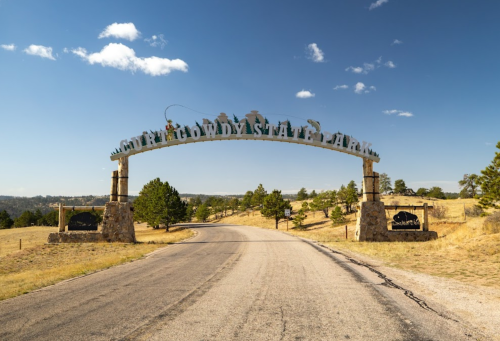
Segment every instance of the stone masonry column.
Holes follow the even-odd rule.
[[[388,235],[386,215],[385,212],[384,203],[380,201],[378,173],[373,172],[373,160],[363,159],[363,200],[360,204],[360,211],[358,215],[355,236],[356,241],[388,241]]]
[[[110,199],[111,202],[116,201],[118,201],[118,171],[113,171],[112,174],[111,180]]]

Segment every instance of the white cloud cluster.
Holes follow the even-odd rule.
[[[333,88],[333,90],[346,89],[350,88],[347,86],[349,85],[345,85],[345,84],[343,85],[338,85]]]
[[[4,49],[5,50],[10,51],[14,51],[16,49],[16,45],[14,44],[4,44],[0,45],[0,47]]]
[[[303,99],[308,98],[315,97],[315,94],[307,90],[302,90],[296,93],[296,97],[299,98]]]
[[[375,2],[370,4],[369,9],[370,10],[372,10],[381,6],[385,3],[386,3],[390,0],[378,0]]]
[[[54,60],[56,60],[55,59],[52,54],[52,47],[47,47],[40,45],[30,45],[29,47],[23,50],[26,54],[38,56],[49,59]]]
[[[316,43],[312,43],[308,45],[309,57],[311,59],[315,62],[323,62],[324,60],[324,54],[322,50],[320,49],[319,48]]]
[[[350,66],[345,69],[345,71],[350,71],[356,74],[367,74],[372,71],[381,66],[382,64],[382,57],[379,57],[376,61],[368,63],[363,63],[363,67],[359,66],[356,67]],[[389,68],[394,68],[397,66],[391,61],[387,61],[384,65]]]
[[[140,32],[138,31],[133,23],[113,23],[105,28],[103,32],[100,33],[98,37],[99,39],[111,37],[123,39],[128,39],[126,40],[132,41],[136,39],[140,36]]]
[[[354,87],[354,92],[357,94],[369,93],[372,91],[376,91],[376,87],[375,86],[371,86],[367,87],[364,83],[360,82],[358,82]]]
[[[143,39],[151,45],[149,46],[155,47],[159,47],[162,49],[166,46],[167,42],[164,38],[164,35],[162,34],[158,34],[160,35],[154,35],[150,38]]]
[[[389,115],[397,114],[397,116],[407,117],[411,117],[414,116],[411,112],[399,110],[392,109],[394,110],[384,110],[383,113]]]
[[[175,70],[186,72],[188,71],[188,65],[183,61],[179,59],[170,60],[166,58],[152,57],[145,58],[137,57],[134,50],[120,43],[110,43],[103,48],[100,52],[88,54],[86,49],[80,47],[76,49],[71,50],[71,52],[85,60],[91,64],[100,64],[104,67],[106,66],[116,68],[120,70],[128,70],[134,72],[138,70],[152,76],[166,75]]]
[[[398,45],[403,43],[403,42],[397,39],[395,39],[391,45]]]

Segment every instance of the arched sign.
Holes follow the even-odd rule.
[[[125,139],[120,142],[120,147],[115,149],[111,156],[111,160],[118,160],[123,157],[161,148],[191,143],[212,141],[231,140],[265,140],[300,144],[329,149],[349,154],[376,162],[380,161],[379,155],[371,149],[371,143],[364,141],[360,142],[353,137],[339,132],[333,133],[322,131],[319,122],[312,120],[306,121],[312,126],[292,126],[290,121],[280,122],[276,125],[271,123],[256,111],[253,111],[240,120],[235,115],[231,121],[223,112],[213,122],[204,118],[202,125],[195,121],[195,125],[182,127],[177,123],[175,127],[169,122],[165,130],[147,132],[129,139]]]

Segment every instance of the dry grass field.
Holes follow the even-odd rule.
[[[49,233],[58,231],[53,227],[35,227],[0,230],[0,300],[6,299],[50,285],[60,281],[93,272],[140,258],[146,254],[172,243],[191,237],[194,232],[181,228],[173,228],[170,233],[166,233],[164,229],[154,230],[150,228],[146,228],[145,224],[136,224],[136,230],[137,244],[111,243],[94,243],[47,245],[46,241]],[[23,241],[19,251],[19,239]]]
[[[304,223],[306,228],[301,230],[293,229],[293,224],[289,222],[289,233],[302,237],[318,241],[328,246],[346,253],[356,253],[366,255],[374,259],[381,261],[386,265],[432,275],[456,279],[471,284],[488,286],[500,288],[500,233],[491,233],[483,228],[484,217],[464,217],[464,208],[472,208],[477,202],[473,199],[441,200],[430,200],[417,197],[383,196],[382,200],[387,205],[421,205],[425,202],[431,205],[444,207],[445,213],[444,217],[440,219],[430,217],[430,230],[437,231],[439,237],[436,241],[424,242],[377,243],[367,242],[354,242],[354,236],[356,221],[355,213],[348,216],[348,239],[345,235],[345,225],[333,227],[331,221],[325,217],[322,212],[308,212]],[[275,225],[273,220],[262,218],[259,212],[235,214],[218,221],[233,224],[248,225],[274,229]],[[292,202],[294,212],[298,210],[302,202]],[[286,222],[280,222],[279,229],[286,230]],[[396,213],[392,211],[387,213],[388,220]]]

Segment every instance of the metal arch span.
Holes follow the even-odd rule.
[[[276,125],[270,123],[255,110],[240,120],[235,115],[233,120],[229,119],[223,112],[212,122],[206,118],[201,125],[197,122],[192,127],[186,126],[182,127],[178,124],[174,127],[169,120],[165,130],[144,132],[140,135],[125,139],[120,142],[120,147],[115,149],[110,158],[114,161],[126,156],[130,156],[152,150],[191,143],[230,140],[244,140],[271,141],[300,144],[333,150],[377,162],[381,161],[379,155],[371,149],[371,143],[359,141],[353,137],[340,133],[321,132],[321,127],[319,122],[309,119],[308,123],[312,126],[292,126],[289,121],[280,122]]]

